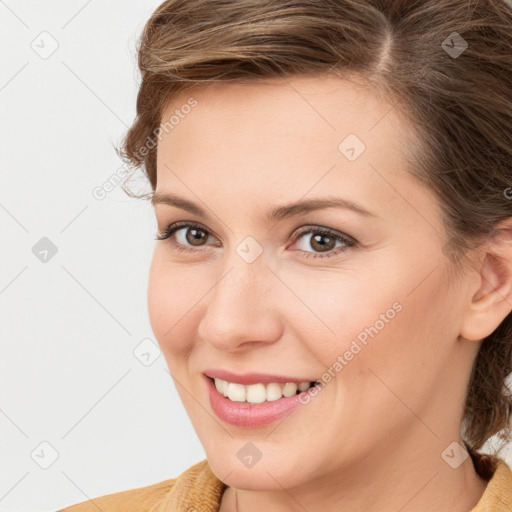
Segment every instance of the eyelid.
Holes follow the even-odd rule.
[[[203,231],[214,238],[217,238],[215,234],[209,229],[204,226],[200,223],[193,221],[178,221],[169,224],[157,233],[156,240],[166,240],[172,237],[175,233],[181,229],[186,228],[195,228]],[[199,248],[195,250],[202,250]]]
[[[327,235],[331,235],[344,240],[348,244],[354,245],[358,244],[357,240],[349,235],[339,231],[332,228],[325,227],[320,225],[315,225],[313,224],[304,226],[298,229],[296,233],[292,235],[292,241],[293,243],[302,235],[311,233],[316,232],[323,233]]]

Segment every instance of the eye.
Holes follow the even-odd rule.
[[[190,243],[192,247],[197,247],[201,248],[204,245],[203,242],[208,239],[208,235],[209,231],[198,224],[186,222],[177,222],[166,227],[163,232],[158,234],[156,238],[158,240],[164,240],[169,239],[172,246],[179,251],[190,252],[195,252],[197,249],[187,247],[186,244]],[[183,233],[178,233],[183,230]]]
[[[298,240],[303,243],[300,251],[304,253],[305,258],[327,257],[336,255],[348,248],[352,248],[357,247],[357,243],[353,238],[327,228],[316,226],[312,226],[302,229],[292,237],[293,245]],[[177,222],[166,227],[163,232],[159,233],[156,238],[158,240],[169,240],[172,246],[178,251],[191,252],[196,252],[201,251],[209,237],[213,237],[207,229],[198,224],[187,222]],[[337,242],[342,247],[337,247],[338,250],[334,251]],[[315,235],[310,237],[307,242],[305,235]],[[319,253],[309,251],[310,247]]]
[[[309,258],[328,257],[336,255],[344,251],[348,248],[356,247],[357,243],[354,239],[338,232],[327,228],[317,226],[315,227],[308,227],[299,231],[299,233],[294,235],[293,242],[299,239],[302,244],[301,251],[305,252],[304,257]],[[335,248],[336,243],[340,243],[342,247],[333,252]],[[318,253],[309,251],[310,248],[320,252]],[[306,237],[303,235],[313,235],[315,236]]]

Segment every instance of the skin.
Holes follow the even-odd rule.
[[[481,497],[487,483],[477,475],[469,458],[454,469],[440,456],[453,441],[463,444],[459,434],[465,391],[481,339],[491,333],[511,310],[512,255],[506,244],[485,245],[505,262],[500,266],[484,252],[475,253],[475,265],[461,277],[449,272],[453,263],[442,250],[446,239],[437,198],[410,175],[404,156],[404,138],[411,129],[391,105],[354,82],[335,77],[300,77],[256,83],[203,85],[175,97],[162,116],[163,121],[192,96],[199,103],[168,133],[163,132],[158,148],[156,193],[171,193],[190,200],[207,211],[207,219],[174,206],[154,204],[159,233],[176,221],[195,222],[205,230],[202,246],[187,243],[185,227],[169,239],[156,241],[147,290],[150,321],[180,396],[215,474],[228,485],[219,511],[234,512],[236,490],[239,511],[325,511],[378,512],[469,511]],[[357,335],[373,324],[398,301],[403,308],[330,380],[316,397],[273,425],[251,429],[234,427],[220,420],[211,408],[201,372],[207,368],[224,368],[237,373],[262,372],[318,379],[348,349]],[[376,214],[374,218],[346,209],[323,209],[270,223],[264,216],[273,206],[325,196],[347,198]],[[293,234],[303,227],[326,227],[356,240],[356,248],[333,241],[324,253],[312,239],[317,233],[302,235],[293,242]],[[351,132],[367,146],[357,159],[350,162],[338,149],[338,144]],[[251,264],[238,255],[236,248],[248,235],[254,238],[264,252]],[[236,454],[249,440],[263,453],[261,459],[251,468],[242,465]],[[172,239],[193,252],[179,252],[172,244]]]

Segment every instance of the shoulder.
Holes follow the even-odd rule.
[[[477,472],[482,478],[488,482],[487,486],[480,500],[471,512],[510,512],[512,509],[512,472],[506,461],[496,456],[479,452],[470,452],[473,463]]]
[[[177,478],[173,478],[154,484],[114,493],[87,500],[57,511],[58,512],[98,512],[98,510],[106,512],[144,512],[148,511],[157,504],[171,491],[175,484]]]
[[[213,472],[206,458],[205,459],[188,468],[177,477],[146,486],[123,491],[94,498],[72,505],[56,512],[148,512],[195,509],[198,502],[202,502],[204,512],[217,510],[224,490],[226,486]]]

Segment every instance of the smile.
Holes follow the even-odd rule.
[[[230,382],[219,378],[214,378],[216,390],[229,400],[239,402],[245,402],[253,404],[259,404],[268,401],[275,401],[285,397],[290,397],[307,390],[311,387],[315,385],[315,382],[304,381],[299,383],[290,382],[283,384],[273,382],[271,383],[259,383],[248,385]]]
[[[320,382],[302,381],[298,383],[289,382],[279,384],[274,382],[247,384],[234,383],[218,378],[205,377],[206,389],[212,410],[220,420],[235,426],[245,428],[253,428],[264,427],[284,418],[294,410],[309,402],[307,395],[320,387]],[[229,396],[224,395],[225,391]]]

